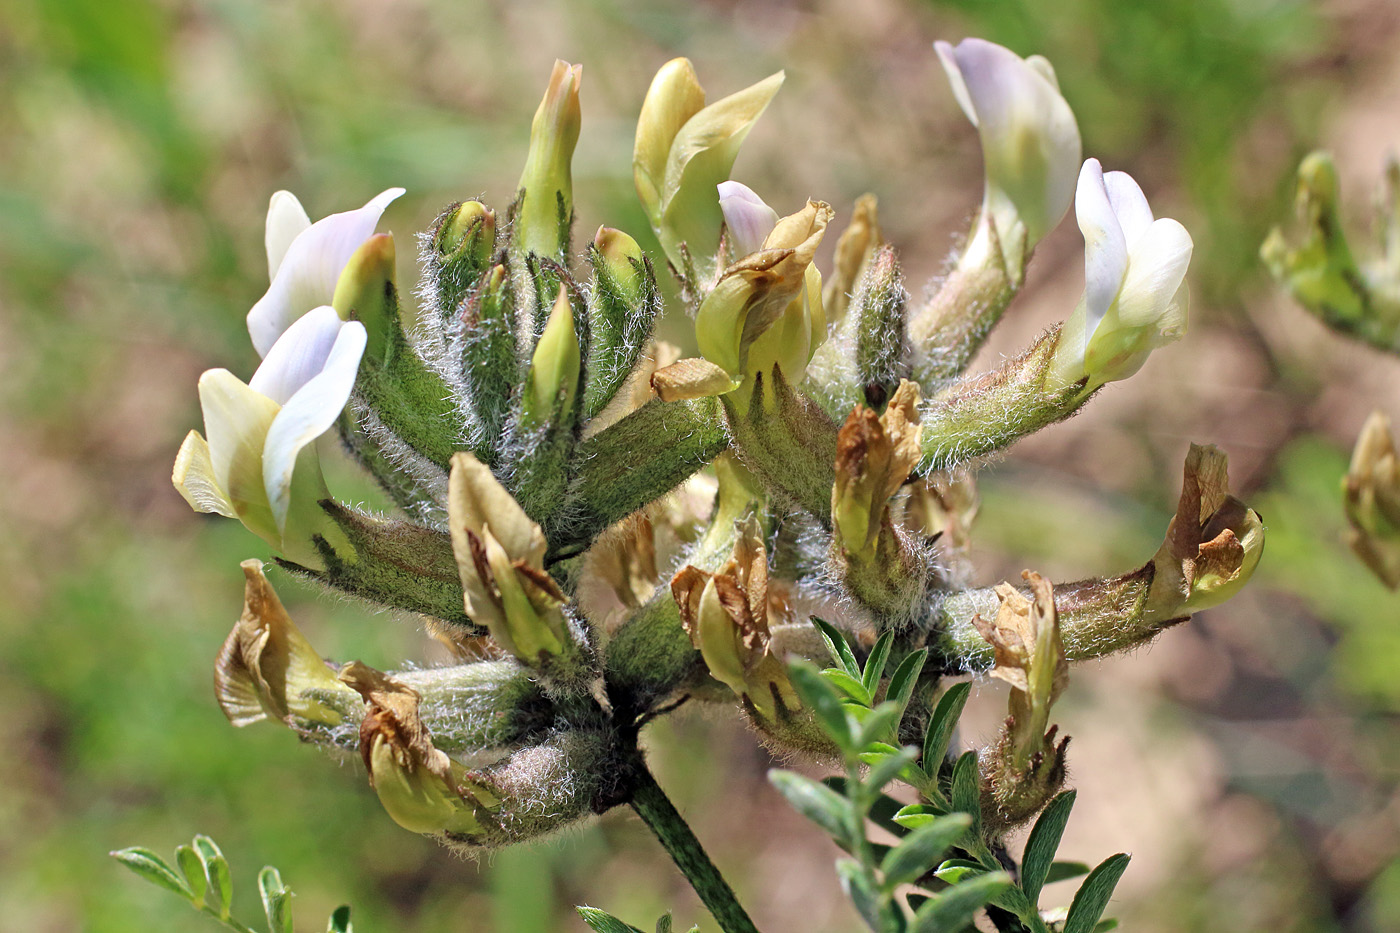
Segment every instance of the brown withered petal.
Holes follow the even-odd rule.
[[[245,661],[242,646],[242,633],[237,625],[230,633],[220,651],[216,662],[214,676],[216,697],[221,710],[233,725],[240,728],[266,719],[267,715],[259,699],[257,685],[252,672]]]
[[[1019,690],[1028,692],[1029,686],[1026,669],[1029,665],[1031,649],[1034,643],[1034,631],[1031,615],[1032,604],[1013,586],[1007,583],[996,585],[995,591],[1000,601],[996,617],[990,622],[977,613],[972,620],[977,630],[994,649],[994,665],[990,676],[1003,680]]]
[[[512,565],[518,576],[522,578],[522,584],[529,584],[524,588],[532,603],[539,609],[556,607],[568,602],[568,598],[554,579],[546,571],[534,567],[521,560],[515,560]]]
[[[674,575],[671,582],[671,593],[678,607],[683,627],[690,636],[694,644],[696,640],[700,597],[711,575],[705,571],[688,564]]]
[[[652,374],[650,385],[660,399],[665,402],[711,397],[730,391],[735,387],[734,381],[724,369],[717,365],[701,358],[689,358],[679,360]]]
[[[1226,455],[1214,446],[1192,444],[1184,465],[1182,490],[1176,514],[1169,527],[1167,534],[1172,554],[1182,562],[1194,562],[1207,524],[1229,497]]]
[[[367,705],[367,711],[360,728],[360,750],[373,787],[374,773],[371,757],[377,739],[384,739],[397,764],[410,772],[422,768],[456,786],[451,774],[451,759],[434,745],[429,732],[419,716],[420,695],[413,688],[375,669],[356,661],[347,665],[340,673],[340,679],[361,694]]]
[[[767,632],[768,580],[767,557],[760,524],[755,516],[750,513],[738,530],[731,558],[720,572],[720,576],[731,576],[746,595],[750,617]]]

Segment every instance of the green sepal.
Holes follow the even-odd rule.
[[[509,265],[503,261],[485,271],[460,308],[461,331],[456,355],[465,396],[473,412],[473,430],[480,433],[472,446],[478,458],[488,465],[494,464],[498,458],[503,431],[522,378],[523,366],[519,358],[516,295]]]
[[[362,246],[340,277],[332,304],[343,319],[364,322],[369,339],[356,381],[356,394],[396,438],[438,466],[446,468],[452,454],[461,447],[465,427],[452,392],[444,380],[427,365],[410,344],[400,316],[400,305],[394,281],[394,254],[391,237],[377,234]]]
[[[611,401],[632,373],[664,305],[651,262],[632,238],[624,232],[603,228],[589,247],[589,260],[593,268],[588,301],[589,339],[583,413],[585,419],[594,417]]]
[[[333,588],[379,605],[429,615],[448,623],[466,636],[485,633],[465,613],[460,578],[448,533],[401,520],[379,518],[326,499],[320,505],[350,541],[355,555],[349,560],[318,535],[315,542],[326,569],[318,572],[283,560],[277,561],[286,568],[309,576]]]
[[[724,397],[726,418],[734,444],[745,464],[771,487],[780,491],[826,526],[830,524],[831,494],[834,481],[838,426],[816,403],[790,386],[776,365],[768,374],[756,374],[748,413],[740,415],[728,397]]]
[[[545,525],[552,561],[583,551],[606,528],[652,502],[680,484],[726,449],[728,442],[715,398],[665,403],[655,399],[577,445],[572,456],[567,504],[559,510],[560,521]]]
[[[435,221],[423,245],[420,256],[424,284],[432,298],[441,322],[447,326],[457,314],[461,304],[486,271],[496,251],[496,220],[494,212],[478,201],[456,202],[444,210]]]
[[[849,311],[858,321],[855,351],[858,387],[867,405],[881,411],[898,386],[901,379],[910,377],[909,348],[906,333],[906,293],[898,259],[893,248],[886,246],[879,249],[868,264]]]

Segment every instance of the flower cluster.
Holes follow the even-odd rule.
[[[1151,352],[1183,334],[1191,238],[1178,222],[1155,217],[1136,182],[1082,157],[1078,127],[1047,62],[974,39],[937,47],[955,97],[979,134],[987,173],[980,208],[950,274],[921,301],[908,297],[898,256],[880,231],[873,197],[857,201],[824,277],[816,256],[841,211],[815,198],[779,210],[729,175],[739,148],[780,89],[781,74],[709,104],[689,61],[663,65],[640,107],[633,167],[638,197],[695,328],[691,359],[653,337],[664,304],[654,263],[632,235],[605,226],[576,254],[571,158],[581,130],[581,67],[557,63],[532,125],[528,160],[506,211],[473,200],[448,206],[420,241],[421,309],[402,308],[393,237],[375,230],[398,188],[312,224],[295,196],[274,194],[266,221],[270,285],[247,318],[261,364],[247,383],[219,368],[199,379],[206,433],[191,432],[177,458],[173,482],[194,508],[235,518],[273,547],[282,568],[334,590],[418,616],[463,659],[450,667],[389,672],[321,660],[293,623],[255,561],[246,564],[246,608],[218,660],[219,702],[236,726],[271,718],[313,741],[358,749],[385,810],[404,827],[462,845],[495,846],[535,836],[647,794],[638,732],[684,698],[734,705],[775,747],[824,751],[826,739],[792,679],[792,659],[822,659],[832,630],[881,655],[863,695],[881,696],[883,667],[911,672],[901,734],[918,728],[939,678],[989,671],[1015,686],[1005,734],[987,759],[983,787],[1002,817],[983,828],[990,835],[1035,816],[1063,782],[1065,750],[1047,720],[1072,663],[1133,645],[1235,592],[1252,573],[1264,541],[1258,517],[1227,493],[1223,454],[1193,447],[1179,511],[1160,553],[1125,576],[1056,585],[1030,574],[1024,587],[968,585],[976,571],[948,559],[965,553],[977,501],[971,476],[980,459],[1078,411],[1104,384],[1133,376]],[[1024,352],[983,373],[966,367],[1021,287],[1036,245],[1072,205],[1085,241],[1086,292],[1078,306]],[[388,517],[336,501],[319,468],[335,437],[400,509]]]

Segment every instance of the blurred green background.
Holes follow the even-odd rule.
[[[847,213],[857,194],[878,193],[887,237],[903,249],[912,284],[935,274],[981,195],[976,137],[955,107],[929,43],[976,34],[1054,61],[1090,153],[1141,180],[1159,213],[1180,218],[1196,236],[1192,333],[1127,383],[1110,387],[1081,418],[1022,443],[983,476],[977,579],[989,584],[1031,566],[1061,579],[1125,570],[1153,553],[1169,516],[1188,442],[1217,442],[1231,454],[1233,480],[1269,523],[1268,554],[1247,595],[1168,634],[1154,648],[1078,670],[1061,712],[1080,798],[1065,855],[1092,861],[1126,848],[1136,856],[1112,909],[1128,929],[1320,931],[1400,929],[1400,606],[1342,546],[1339,482],[1353,435],[1373,406],[1400,416],[1400,362],[1330,335],[1264,280],[1254,254],[1267,227],[1287,214],[1292,165],[1316,143],[1336,149],[1352,219],[1362,229],[1384,153],[1400,144],[1400,13],[1389,0],[1159,0],[1151,5],[1098,0],[837,0],[673,3],[404,0],[0,0],[0,743],[0,928],[30,931],[213,930],[213,925],[108,860],[107,850],[140,843],[166,852],[198,831],[214,835],[231,859],[243,915],[258,915],[253,876],[265,862],[281,867],[304,930],[349,900],[361,932],[580,930],[572,904],[600,905],[643,927],[668,907],[689,924],[701,910],[637,819],[619,810],[554,840],[470,863],[400,829],[383,814],[357,767],[339,767],[279,728],[230,729],[212,700],[211,661],[240,608],[239,560],[268,551],[235,523],[190,513],[167,479],[180,438],[200,421],[193,384],[205,367],[255,368],[242,317],[266,285],[261,223],[271,191],[293,188],[314,216],[354,207],[390,184],[410,189],[386,214],[411,283],[410,238],[448,200],[479,195],[503,209],[518,175],[533,111],[553,57],[584,62],[585,127],[575,164],[580,236],[602,223],[644,231],[629,177],[632,122],[653,70],[672,55],[688,54],[714,97],[786,68],[788,84],[747,144],[736,173],[785,213],[811,194]],[[771,762],[731,716],[680,716],[651,732],[660,774],[766,931],[856,929],[830,868],[836,850],[787,809],[762,778]],[[418,624],[327,599],[278,575],[284,598],[319,650],[386,668],[433,656]],[[1027,289],[978,366],[1015,349],[1072,308],[1083,279],[1078,232],[1067,222],[1039,249]],[[980,684],[965,739],[987,739],[1005,708],[1000,689]],[[331,487],[352,500],[372,493],[343,467]]]

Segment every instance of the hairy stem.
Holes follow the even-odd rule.
[[[635,783],[630,804],[657,837],[725,933],[757,933],[756,927],[736,899],[733,891],[708,856],[686,822],[657,783],[643,761],[637,756]]]

